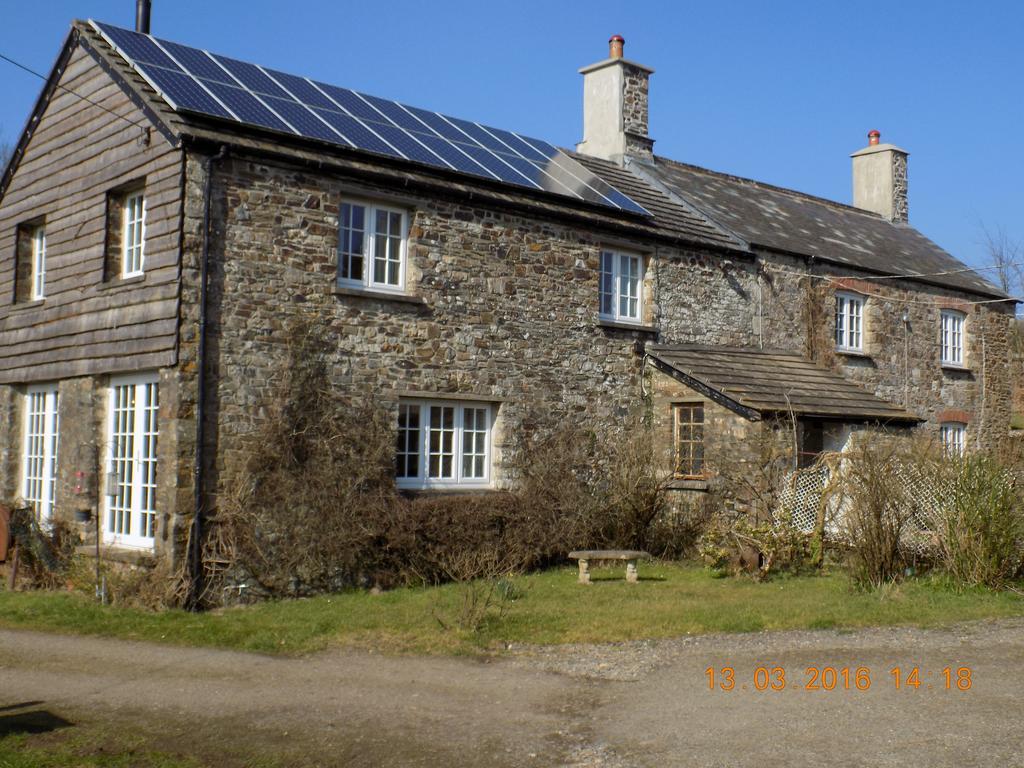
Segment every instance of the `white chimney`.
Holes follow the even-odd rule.
[[[908,223],[908,195],[907,152],[891,144],[880,144],[880,134],[876,129],[868,133],[869,146],[852,154],[853,190],[853,206],[877,213],[893,222]]]
[[[624,39],[617,34],[609,39],[610,49],[609,58],[578,70],[584,77],[584,124],[583,139],[577,146],[578,152],[621,163],[626,156],[649,161],[653,160],[653,140],[648,135],[648,107],[649,77],[655,70],[623,58]]]

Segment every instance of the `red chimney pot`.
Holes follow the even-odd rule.
[[[877,130],[871,130],[868,134],[869,141],[869,145],[875,145],[879,144],[881,133]]]
[[[625,40],[622,36],[616,34],[609,38],[610,51],[609,56],[611,58],[622,58]]]

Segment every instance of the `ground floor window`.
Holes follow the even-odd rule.
[[[55,502],[59,422],[58,409],[58,390],[56,384],[30,387],[26,394],[22,474],[22,497],[33,510],[40,522],[46,522],[52,518]]]
[[[689,478],[702,477],[704,468],[704,405],[699,403],[674,404],[673,408],[675,463],[675,473],[677,477]]]
[[[150,547],[154,541],[156,521],[156,501],[158,418],[158,385],[155,374],[114,379],[110,385],[107,434],[107,505],[105,517],[105,539],[110,543],[123,546]]]
[[[400,487],[421,488],[463,486],[484,486],[490,484],[490,444],[493,408],[487,404],[452,401],[403,401],[399,406],[396,453],[396,478]]]
[[[940,425],[940,434],[943,447],[947,456],[954,457],[958,457],[964,454],[966,442],[966,425],[962,423],[952,422],[947,422]]]

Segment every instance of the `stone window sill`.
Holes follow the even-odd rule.
[[[598,321],[598,325],[603,328],[621,330],[636,331],[644,333],[656,334],[658,330],[656,326],[644,324],[616,321],[602,318]]]
[[[114,290],[124,286],[134,285],[145,282],[147,275],[143,274],[124,278],[114,278],[102,283],[98,287],[99,290]]]
[[[340,286],[334,286],[331,291],[334,296],[342,296],[353,297],[420,305],[425,305],[426,303],[422,297],[403,293],[393,293],[391,292],[352,288]]]
[[[866,353],[862,350],[840,349],[836,349],[836,354],[855,359],[871,360],[872,356]]]
[[[678,478],[668,481],[667,488],[671,490],[682,490],[705,491],[709,490],[709,484],[706,479],[696,478]]]
[[[947,363],[942,363],[941,367],[944,372],[967,374],[972,372],[971,368],[967,366]]]

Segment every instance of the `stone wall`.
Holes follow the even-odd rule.
[[[976,414],[969,427],[978,444],[989,445],[1000,436],[998,415],[1007,410],[1004,315],[992,308],[973,308],[968,323],[970,371],[943,370],[938,361],[938,311],[945,302],[964,300],[953,292],[896,282],[871,283],[866,312],[867,353],[859,358],[834,354],[832,336],[836,283],[789,274],[809,271],[805,261],[763,253],[755,260],[618,240],[611,243],[647,254],[646,295],[653,299],[648,320],[661,329],[658,335],[603,326],[597,313],[599,251],[608,244],[597,231],[515,215],[487,206],[412,197],[406,193],[238,156],[217,171],[214,196],[218,212],[211,278],[211,420],[207,454],[215,458],[210,489],[227,488],[241,469],[264,416],[272,406],[287,359],[288,329],[296,320],[315,324],[334,339],[328,384],[395,410],[399,397],[443,393],[497,404],[495,477],[502,486],[522,424],[538,417],[584,421],[598,431],[618,425],[639,404],[642,345],[648,341],[772,347],[812,355],[881,396],[933,420],[943,409],[958,408]],[[337,208],[343,196],[399,204],[412,212],[407,285],[413,302],[335,291]],[[733,453],[747,443],[731,427],[725,431]],[[183,326],[182,361],[188,368],[187,322]],[[910,313],[909,336],[903,337],[902,309]],[[815,275],[850,277],[817,266]]]
[[[969,412],[968,439],[974,448],[994,447],[1005,437],[1010,413],[1009,351],[1008,344],[1012,309],[996,304],[971,304],[972,297],[951,290],[898,280],[876,280],[825,265],[810,268],[800,262],[773,254],[761,254],[761,310],[754,324],[763,328],[764,346],[802,353],[833,369],[882,398],[900,405],[927,420],[926,428],[937,431],[940,413],[951,408]],[[833,335],[836,290],[850,291],[864,295],[864,355],[836,353]],[[948,307],[965,312],[965,367],[961,369],[941,365],[940,312]],[[794,273],[809,273],[814,277],[803,277]]]

